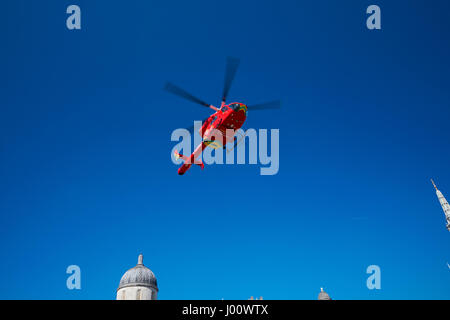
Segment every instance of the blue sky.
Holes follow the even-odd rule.
[[[450,84],[449,5],[448,1],[156,1],[6,1],[0,14],[0,213],[1,299],[113,299],[122,273],[136,264],[138,253],[144,253],[144,262],[157,275],[160,299],[244,299],[258,295],[268,299],[316,299],[321,286],[335,299],[450,299],[450,234],[445,228],[445,219],[429,179],[433,177],[444,195],[450,196],[449,148]],[[281,98],[283,110],[249,113],[245,128],[280,128],[280,172],[274,176],[259,176],[259,165],[208,166],[202,171],[196,166],[181,178],[170,158],[172,130],[208,116],[211,112],[162,91],[165,81],[171,80],[212,103],[219,104],[226,55],[240,57],[241,65],[230,93],[230,99],[252,104]],[[370,31],[365,27],[366,9],[372,3],[382,7],[382,30]],[[82,12],[82,30],[69,32],[65,25],[67,5],[78,4]],[[81,266],[82,290],[66,289],[66,267],[73,264]],[[381,268],[381,290],[368,291],[366,268],[373,263]]]

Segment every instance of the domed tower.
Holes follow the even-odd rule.
[[[156,278],[153,272],[148,268],[143,265],[143,256],[141,253],[138,258],[138,264],[134,267],[128,270],[122,277],[120,281],[119,286],[117,290],[116,300],[156,300],[158,290]]]
[[[321,288],[321,291],[318,296],[318,300],[331,300],[330,296],[322,289],[324,288]]]

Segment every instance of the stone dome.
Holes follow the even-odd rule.
[[[154,288],[154,289],[158,290],[157,285],[157,281],[155,276],[153,272],[148,268],[143,265],[143,255],[141,254],[138,259],[138,264],[134,267],[128,270],[122,277],[119,284],[118,291],[122,288],[129,287],[141,286]]]
[[[324,288],[321,288],[321,291],[318,296],[318,300],[331,300],[330,296],[322,289]]]

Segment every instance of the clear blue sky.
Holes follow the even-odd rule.
[[[122,273],[136,264],[138,253],[144,253],[144,263],[157,274],[161,299],[246,299],[251,296],[262,296],[266,299],[316,299],[321,285],[336,299],[450,299],[450,233],[445,229],[445,219],[429,179],[433,177],[443,193],[450,198],[450,44],[450,5],[447,1],[197,1],[112,1],[62,0],[35,1],[11,0],[2,3],[0,14],[0,273],[0,299],[113,299]],[[259,165],[194,167],[181,178],[170,158],[172,130],[209,116],[209,110],[184,101],[161,90],[169,79],[213,103],[219,103],[226,55],[240,57],[241,64],[229,98],[251,104],[281,98],[283,110],[249,113],[246,128],[280,128],[280,170],[277,176],[259,176]],[[382,31],[370,31],[365,27],[366,7],[377,3],[382,9]],[[82,291],[66,290],[66,267],[74,263],[82,267]],[[82,9],[82,31],[68,31],[65,25],[67,7],[77,3]],[[365,268],[372,264],[381,266],[381,291],[367,290]]]

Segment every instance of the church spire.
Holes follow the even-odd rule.
[[[449,204],[443,195],[438,189],[435,184],[433,180],[431,178],[431,181],[436,190],[436,194],[443,210],[444,212],[447,223],[447,228],[450,232],[450,206]]]
[[[431,181],[435,189],[438,190],[438,189],[433,180],[432,178]]]

